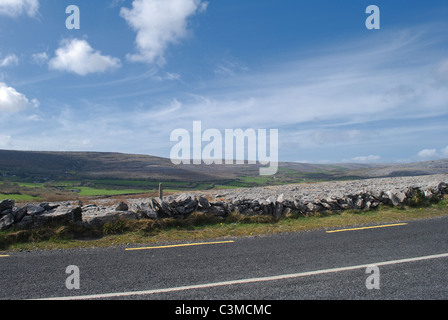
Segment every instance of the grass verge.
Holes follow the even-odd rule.
[[[49,225],[43,228],[30,230],[11,230],[0,232],[0,250],[11,250],[62,249],[92,247],[105,247],[142,244],[157,244],[174,242],[201,241],[226,238],[260,236],[286,232],[293,232],[381,223],[386,223],[438,217],[448,215],[448,198],[437,203],[420,208],[393,208],[383,207],[376,210],[367,212],[351,210],[338,213],[321,213],[310,216],[305,216],[294,213],[289,214],[276,221],[272,216],[245,216],[235,213],[231,214],[224,220],[214,216],[198,212],[191,215],[188,219],[182,220],[170,219],[152,220],[148,219],[136,220],[118,220],[97,228],[88,228],[73,224],[65,225]]]

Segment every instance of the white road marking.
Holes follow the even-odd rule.
[[[382,266],[420,261],[442,258],[448,258],[448,253],[444,253],[440,254],[404,259],[387,261],[344,267],[328,269],[306,272],[274,276],[243,279],[219,282],[168,288],[142,291],[128,292],[123,292],[77,296],[40,299],[38,300],[77,300],[100,299],[147,295],[162,293],[166,293],[196,289],[210,288],[214,287],[261,282],[275,281],[323,274],[340,272],[366,268],[370,266]]]

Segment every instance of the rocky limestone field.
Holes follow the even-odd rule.
[[[86,204],[76,201],[53,203],[30,204],[19,206],[12,200],[4,200],[0,202],[0,230],[4,231],[14,226],[19,229],[36,228],[52,222],[67,223],[71,222],[88,226],[97,227],[118,219],[158,219],[167,218],[184,219],[194,212],[204,212],[224,218],[234,211],[244,215],[272,215],[275,219],[292,212],[306,215],[324,211],[363,210],[373,210],[381,205],[390,206],[418,205],[439,201],[448,191],[448,174],[433,175],[344,181],[295,184],[239,189],[232,189],[185,193],[166,196],[161,199],[157,197],[153,198],[131,199],[115,203],[109,199],[96,199]]]

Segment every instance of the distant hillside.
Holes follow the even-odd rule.
[[[368,177],[390,177],[409,176],[413,176],[435,174],[444,174],[448,173],[448,159],[442,159],[438,160],[425,161],[403,164],[385,165],[375,168],[371,168],[364,171],[364,175]]]
[[[201,181],[213,179],[205,174],[198,173],[194,175],[187,171],[179,167],[172,164],[170,160],[152,156],[114,153],[84,152],[37,152],[0,150],[0,172],[5,176],[9,176],[13,175],[24,178],[31,177],[37,180],[43,179],[50,180],[56,180],[96,178],[152,180],[164,180],[168,179]]]
[[[280,163],[278,173],[271,177],[265,177],[259,176],[259,165],[184,165],[176,166],[168,159],[146,155],[137,155],[117,153],[83,152],[37,152],[0,150],[0,173],[3,178],[13,177],[17,180],[30,182],[35,181],[45,182],[50,180],[57,181],[93,179],[118,179],[152,181],[170,181],[200,183],[209,183],[213,185],[232,186],[251,186],[309,181],[344,179],[359,179],[377,177],[421,175],[440,173],[448,173],[448,159],[404,164],[311,164],[288,162]]]

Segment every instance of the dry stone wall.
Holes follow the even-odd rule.
[[[71,222],[95,227],[119,219],[156,219],[169,218],[184,219],[196,211],[208,213],[224,218],[232,212],[238,212],[244,215],[271,215],[277,219],[290,212],[297,212],[304,215],[325,211],[339,211],[351,209],[362,210],[371,210],[377,208],[381,205],[393,206],[414,205],[439,201],[448,191],[448,174],[427,176],[373,179],[349,181],[285,185],[281,186],[186,193],[159,198],[131,199],[127,201],[112,205],[101,204],[105,201],[98,200],[96,204],[83,205],[80,201],[71,202],[30,204],[18,207],[13,200],[4,200],[0,202],[0,230],[2,231],[15,226],[20,229],[25,228],[36,228],[52,222],[66,223]]]

